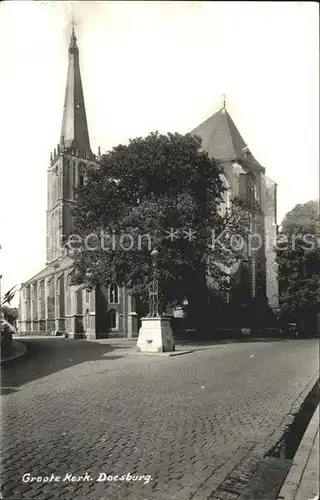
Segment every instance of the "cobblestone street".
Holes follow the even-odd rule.
[[[27,356],[3,368],[2,379],[2,454],[4,466],[2,496],[6,499],[82,499],[180,500],[212,498],[219,485],[230,471],[250,456],[250,452],[256,444],[267,442],[296,404],[301,402],[316,381],[319,365],[317,340],[297,340],[281,342],[232,343],[197,348],[193,353],[175,357],[158,357],[131,355],[130,350],[134,343],[109,340],[105,343],[50,338],[25,340],[28,350]],[[22,483],[22,476],[27,473],[36,476],[60,476],[63,480],[67,474],[91,476],[89,480],[75,482],[63,481]],[[100,473],[108,475],[152,475],[152,480],[96,481]]]

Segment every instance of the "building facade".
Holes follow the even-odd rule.
[[[138,332],[138,319],[135,300],[124,287],[120,287],[115,283],[108,284],[90,292],[79,286],[70,286],[73,261],[63,243],[72,232],[72,207],[74,203],[74,188],[83,185],[86,167],[98,164],[100,153],[96,155],[91,151],[87,122],[79,59],[79,50],[75,34],[73,29],[68,50],[69,61],[60,141],[50,158],[50,162],[47,174],[47,203],[46,266],[40,273],[21,285],[19,312],[19,332],[43,332],[60,331],[67,332],[69,336],[84,336],[94,338],[105,335],[136,336]],[[264,240],[263,246],[255,256],[246,260],[247,275],[245,279],[239,278],[242,297],[246,288],[249,300],[260,291],[268,297],[270,307],[278,308],[278,286],[274,251],[264,243],[276,234],[276,186],[265,174],[265,170],[253,157],[227,111],[224,107],[192,132],[202,137],[204,149],[221,164],[224,172],[223,180],[228,189],[222,206],[227,208],[229,202],[233,196],[252,194],[261,206],[261,216],[255,223]],[[248,283],[247,289],[243,283]]]
[[[249,304],[255,298],[265,298],[271,310],[277,310],[279,306],[278,301],[278,285],[276,256],[274,250],[277,233],[277,184],[266,176],[266,170],[254,157],[241,135],[224,105],[220,110],[192,131],[192,133],[201,137],[203,149],[219,164],[223,172],[222,179],[224,185],[227,189],[224,194],[222,209],[227,210],[232,198],[237,197],[246,198],[254,201],[258,208],[252,220],[251,230],[253,234],[251,247],[244,250],[243,260],[230,270],[230,278],[233,282],[232,290],[225,297],[224,301],[244,306]]]

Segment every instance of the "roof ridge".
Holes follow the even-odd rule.
[[[228,133],[232,147],[234,153],[234,157],[237,158],[237,154],[235,146],[230,129],[230,120],[233,121],[227,110],[225,108],[225,112],[227,116],[228,125],[227,130],[228,128]]]

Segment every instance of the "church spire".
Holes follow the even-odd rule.
[[[72,22],[72,31],[68,51],[69,55],[69,59],[65,97],[60,142],[60,146],[65,149],[77,151],[79,155],[84,157],[92,155],[90,145],[87,122],[80,69],[79,58],[79,50],[74,28],[74,22]]]

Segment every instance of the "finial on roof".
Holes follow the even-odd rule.
[[[71,24],[72,28],[72,30],[70,39],[70,43],[69,48],[72,49],[77,48],[77,39],[75,35],[75,26],[76,24],[74,20],[74,15],[72,14]]]
[[[223,109],[226,109],[226,96],[227,95],[223,94]]]

